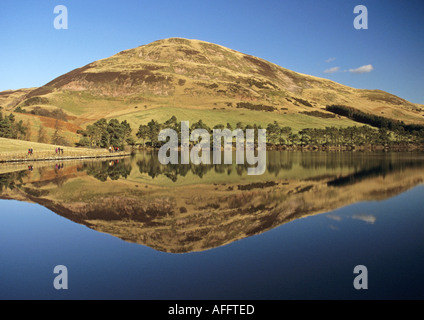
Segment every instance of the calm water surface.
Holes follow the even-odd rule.
[[[46,163],[27,165],[11,165],[0,167],[1,206],[0,217],[0,299],[424,299],[424,153],[326,153],[268,152],[267,172],[261,176],[248,176],[244,166],[161,166],[155,154],[139,153],[130,158],[113,161]],[[55,290],[53,268],[58,265],[66,266],[69,273],[69,290]],[[356,290],[352,284],[356,275],[352,271],[359,264],[368,268],[368,290]]]

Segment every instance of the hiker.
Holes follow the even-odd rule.
[[[58,148],[56,148],[55,151],[56,155],[58,152]]]

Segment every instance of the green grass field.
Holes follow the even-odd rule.
[[[27,141],[19,140],[12,139],[0,138],[0,154],[6,152],[16,153],[27,152],[29,148],[34,149],[34,152],[37,151],[41,152],[52,151],[54,152],[56,147],[61,147],[55,145],[39,143]],[[65,149],[69,151],[79,151],[92,152],[92,149],[85,148],[63,147]]]
[[[203,109],[191,109],[172,107],[160,107],[138,111],[118,117],[119,121],[127,120],[136,132],[140,124],[146,124],[152,119],[162,123],[175,115],[178,121],[183,121],[187,120],[191,123],[197,122],[200,119],[209,126],[212,127],[217,124],[223,124],[230,123],[234,128],[237,122],[241,122],[245,125],[250,124],[254,124],[261,125],[264,129],[270,123],[276,121],[282,126],[287,126],[292,127],[293,131],[297,132],[305,128],[323,128],[332,126],[339,127],[358,126],[358,123],[346,118],[341,119],[337,118],[324,119],[302,114],[288,114],[240,109],[227,109],[223,110]]]

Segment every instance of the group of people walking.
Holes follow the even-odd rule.
[[[120,151],[119,147],[110,146],[109,148],[109,152],[111,153],[118,152]]]
[[[59,147],[58,146],[55,150],[55,153],[58,155],[63,155],[64,153],[64,149]],[[34,151],[33,148],[29,148],[28,151],[28,156],[29,156],[33,155]]]

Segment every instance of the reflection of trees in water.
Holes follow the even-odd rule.
[[[373,152],[369,153],[355,152],[276,152],[267,152],[267,172],[278,176],[281,172],[293,170],[293,167],[297,165],[304,169],[350,169],[351,173],[337,178],[328,183],[332,186],[341,186],[356,183],[365,179],[380,176],[384,176],[391,172],[401,171],[408,168],[424,168],[424,163],[421,159],[423,153],[417,154],[394,153],[388,154]],[[158,155],[154,153],[136,154],[137,159],[136,164],[141,174],[148,174],[152,179],[162,175],[174,182],[190,173],[201,178],[208,174],[213,173],[221,175],[247,175],[247,169],[251,166],[246,162],[242,165],[232,164],[228,165],[210,164],[176,164],[162,165],[159,160]],[[128,177],[132,170],[130,159],[98,162],[85,162],[78,165],[77,171],[83,171],[101,181],[105,181],[109,178],[115,180]],[[61,186],[70,178],[62,170],[63,166],[55,166],[54,175],[52,173],[52,167],[43,167],[37,168],[40,177],[39,181],[32,181],[34,187],[40,188],[51,183]],[[15,188],[19,183],[23,185],[22,178],[27,176],[28,171],[22,171],[3,174],[0,175],[0,191]]]
[[[279,176],[280,171],[288,171],[292,169],[294,161],[295,162],[296,162],[296,158],[294,153],[292,152],[271,152],[267,153],[267,170],[269,173],[273,173],[275,176]]]
[[[380,164],[371,168],[367,168],[346,176],[341,177],[330,181],[327,183],[329,186],[340,187],[354,184],[367,179],[380,176],[385,177],[387,174],[395,172],[400,172],[406,169],[420,168],[424,168],[424,162],[416,161],[395,162],[387,161],[380,161]]]
[[[400,153],[395,153],[389,154],[374,152],[369,153],[361,152],[267,152],[267,172],[277,176],[283,171],[291,171],[296,163],[303,169],[333,169],[350,169],[356,172],[347,179],[357,180],[378,175],[384,175],[394,170],[400,170],[407,167],[415,167],[420,165],[421,161],[406,158]],[[175,182],[180,177],[186,176],[189,172],[201,178],[211,172],[230,175],[235,173],[240,176],[247,173],[247,168],[251,166],[246,162],[242,165],[207,164],[174,164],[162,165],[159,160],[158,155],[154,153],[145,153],[136,163],[141,174],[147,174],[153,178],[163,175]],[[339,183],[344,183],[341,179]]]
[[[20,172],[15,172],[0,174],[0,192],[8,189],[13,190],[18,185],[23,183],[22,179],[27,176],[27,171],[18,171]]]
[[[92,176],[101,181],[104,182],[109,178],[112,180],[117,180],[122,177],[126,179],[132,171],[132,167],[131,164],[121,160],[111,160],[113,161],[101,162],[85,163],[81,169],[81,170],[85,171],[88,175]]]
[[[281,171],[288,171],[293,169],[293,164],[298,163],[302,167],[306,169],[327,168],[341,168],[346,167],[350,168],[363,166],[366,161],[365,157],[361,158],[355,157],[350,157],[340,153],[324,153],[298,152],[267,152],[267,172],[278,176]],[[214,173],[231,175],[235,171],[237,175],[241,176],[246,173],[248,168],[252,166],[247,163],[230,165],[220,164],[201,164],[197,165],[193,164],[165,165],[161,164],[157,155],[153,153],[144,154],[143,158],[136,162],[140,172],[154,178],[160,175],[164,175],[174,182],[178,180],[178,176],[184,177],[189,172],[201,178],[213,170]],[[357,158],[363,161],[356,162]]]
[[[230,175],[233,171],[234,165],[201,164],[171,164],[165,165],[161,164],[158,157],[154,154],[150,154],[137,161],[137,165],[141,174],[147,174],[153,178],[163,175],[170,179],[171,181],[176,182],[179,177],[185,177],[189,172],[201,178],[202,178],[208,173],[212,171],[219,174],[225,174]],[[251,165],[245,164],[243,165],[235,165],[236,172],[240,176],[247,172],[247,168]]]
[[[407,158],[404,153],[357,152],[339,152],[317,153],[312,152],[308,155],[302,156],[300,162],[301,167],[307,169],[316,169],[320,168],[333,169],[345,169],[366,170],[378,167],[389,167],[393,164],[397,164],[408,165],[417,162],[417,160],[413,160],[413,153],[411,153],[411,158]]]
[[[160,175],[164,175],[172,181],[176,182],[179,176],[184,177],[190,172],[200,177],[202,177],[214,167],[214,165],[209,165],[201,164],[197,165],[191,164],[176,164],[162,165],[159,160],[158,156],[152,156],[146,157],[137,161],[137,165],[141,174],[148,174],[151,178],[155,178]]]
[[[301,167],[309,169],[314,169],[321,168],[332,169],[355,168],[362,168],[366,167],[369,168],[375,166],[378,162],[375,157],[371,156],[365,153],[343,152],[329,152],[324,155],[320,153],[313,153],[309,156],[302,157],[300,163]],[[386,161],[387,159],[383,159]]]

